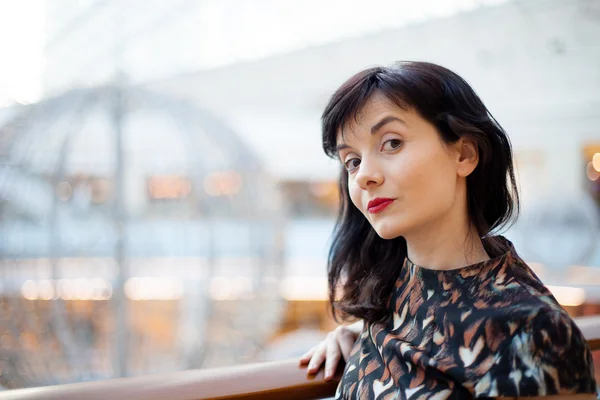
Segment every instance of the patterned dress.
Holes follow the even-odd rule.
[[[336,393],[336,399],[427,399],[431,400],[529,396],[575,393],[596,393],[592,357],[583,335],[566,312],[516,252],[509,241],[501,237],[508,250],[503,254],[490,260],[450,271],[438,271],[420,267],[405,259],[388,306],[392,317],[387,323],[367,323],[353,348]]]

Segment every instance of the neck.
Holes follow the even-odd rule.
[[[450,270],[485,261],[490,259],[474,226],[469,223],[466,209],[460,212],[448,215],[444,218],[438,219],[428,227],[424,227],[416,232],[412,232],[404,236],[407,243],[407,256],[415,264],[422,267],[435,270]]]

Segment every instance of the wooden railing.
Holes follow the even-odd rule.
[[[258,400],[291,399],[315,399],[333,396],[340,377],[341,370],[330,383],[323,380],[322,371],[311,377],[307,377],[305,368],[299,366],[297,359],[273,362],[206,370],[192,370],[138,377],[26,389],[11,390],[6,392],[0,392],[0,400],[49,400],[53,399],[70,400],[82,399],[91,400],[117,399],[134,400],[143,399],[150,400],[169,399],[173,400],[204,399],[224,400],[229,399]],[[593,351],[600,350],[600,316],[574,318]]]
[[[577,325],[581,330],[589,345],[592,351],[600,351],[600,315],[594,315],[592,316],[578,317],[574,318]]]

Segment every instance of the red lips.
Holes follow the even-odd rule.
[[[394,201],[396,199],[386,198],[377,198],[372,200],[368,202],[367,208],[370,213],[376,213],[382,211]]]

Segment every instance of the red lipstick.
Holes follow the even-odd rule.
[[[382,211],[390,205],[396,199],[386,198],[376,198],[368,202],[367,208],[370,213],[377,213]]]

